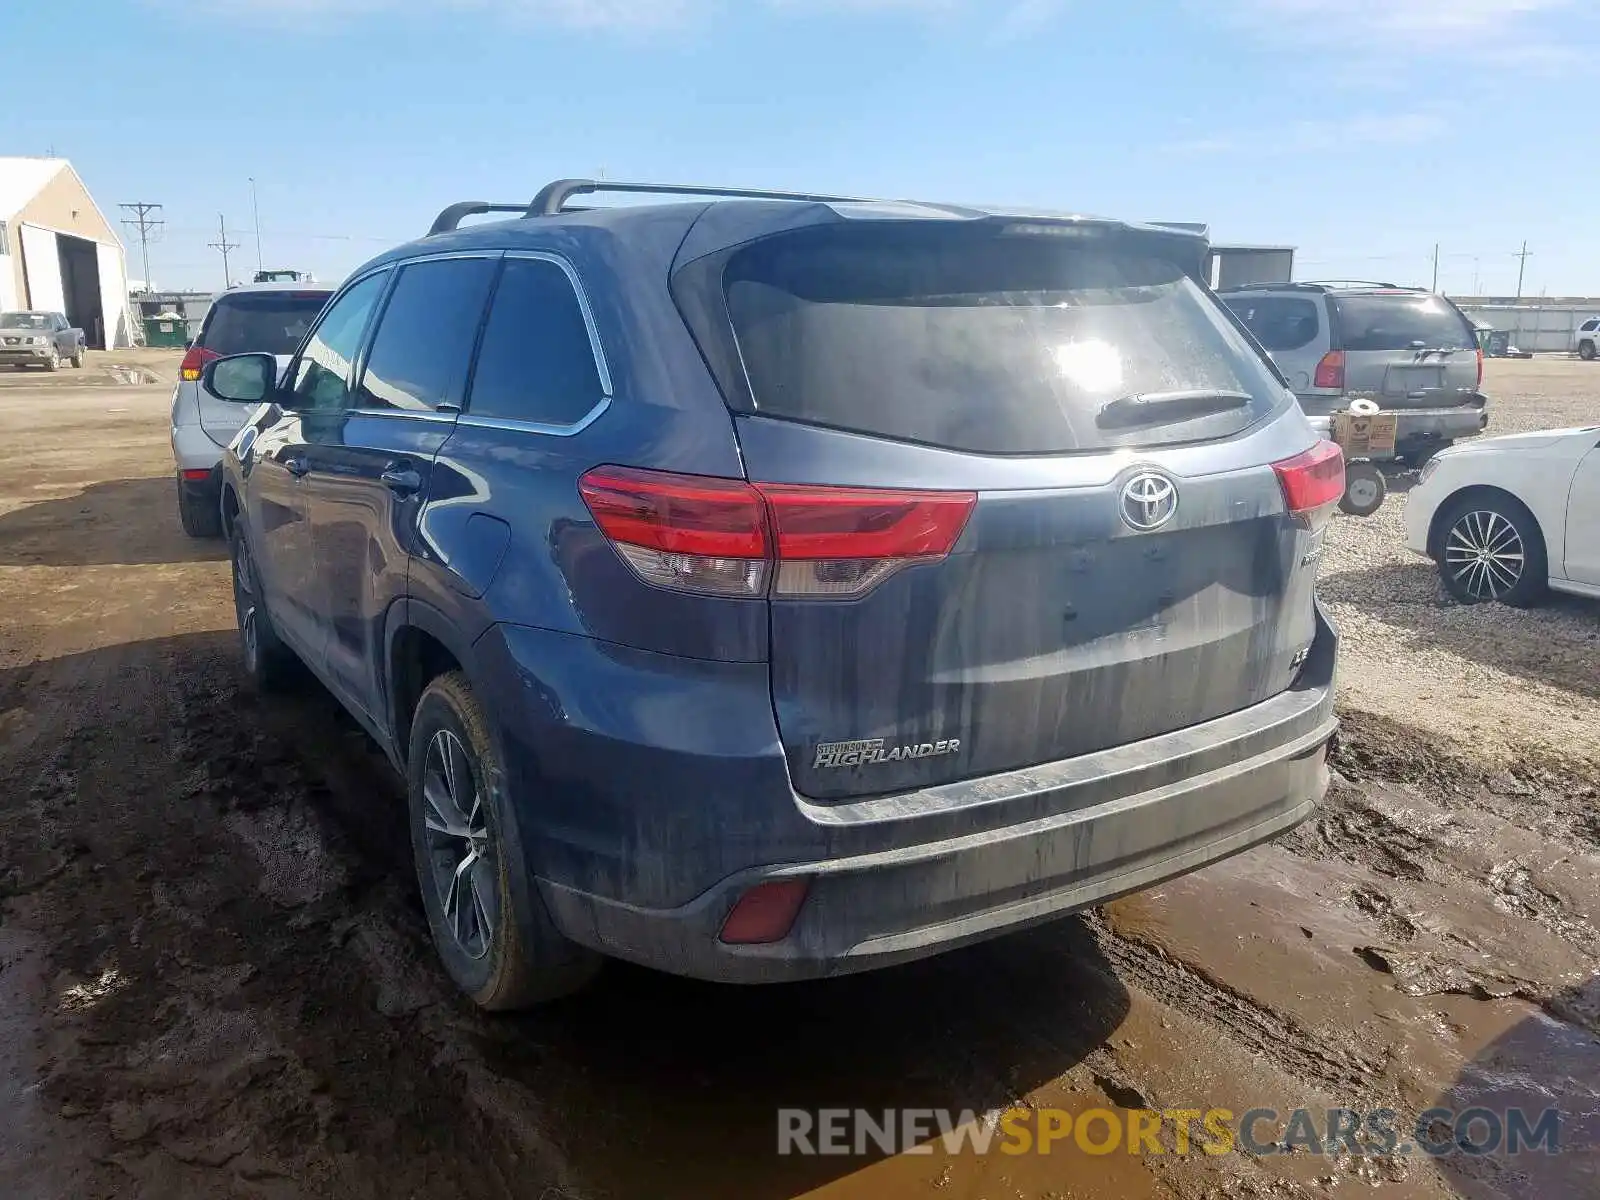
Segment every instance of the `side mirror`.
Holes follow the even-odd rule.
[[[201,386],[211,395],[225,402],[256,405],[267,401],[276,388],[278,368],[275,356],[264,353],[247,353],[216,359],[206,364],[201,375]]]

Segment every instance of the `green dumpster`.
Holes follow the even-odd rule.
[[[185,348],[189,340],[188,324],[185,318],[175,313],[164,313],[143,318],[146,345],[153,348],[160,347]]]

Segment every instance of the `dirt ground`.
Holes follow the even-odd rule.
[[[613,965],[590,993],[527,1016],[485,1019],[454,995],[428,949],[395,780],[370,743],[320,690],[263,701],[240,680],[223,553],[180,534],[172,500],[165,425],[170,383],[127,385],[118,364],[170,382],[171,356],[96,360],[81,374],[0,377],[0,1045],[0,1197],[17,1198],[360,1197],[711,1200],[1138,1197],[1579,1197],[1600,1192],[1600,605],[1565,602],[1528,614],[1454,608],[1399,542],[1400,495],[1368,522],[1339,518],[1325,590],[1347,634],[1337,781],[1322,815],[1279,842],[1086,915],[905,968],[807,986],[718,988]],[[1391,1107],[1410,1117],[1432,1106],[1561,1109],[1561,1153],[1503,1157],[1216,1156],[1167,1153],[976,1155],[934,1143],[930,1155],[777,1156],[779,1107],[1002,1109]],[[1600,421],[1600,366],[1541,361],[1491,364],[1499,430]]]

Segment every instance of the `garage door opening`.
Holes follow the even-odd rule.
[[[103,306],[96,244],[88,240],[64,234],[57,234],[57,243],[65,314],[71,324],[83,330],[89,347],[103,350],[109,348]]]

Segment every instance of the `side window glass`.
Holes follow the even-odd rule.
[[[292,386],[296,408],[322,412],[338,411],[349,406],[349,381],[354,360],[369,320],[388,278],[388,272],[380,272],[356,284],[346,292],[326,311],[296,365]]]
[[[473,415],[564,426],[579,422],[602,400],[604,392],[588,330],[574,287],[562,268],[547,260],[507,258],[495,295],[475,368],[468,411]]]
[[[460,407],[473,347],[498,260],[490,258],[459,258],[417,262],[403,268],[383,312],[366,361],[356,403],[357,407],[431,411],[446,403]]]

